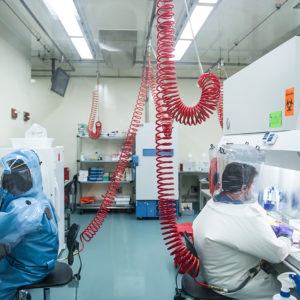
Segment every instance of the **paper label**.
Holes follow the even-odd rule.
[[[277,128],[282,126],[282,111],[278,111],[270,113],[269,118],[270,129],[271,128]]]
[[[289,88],[291,89],[286,89],[285,96],[285,116],[290,116],[294,115],[294,88]]]

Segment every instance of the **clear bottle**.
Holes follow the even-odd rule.
[[[186,159],[183,163],[183,171],[195,171],[196,163],[193,159],[192,155],[190,152],[187,157],[187,161]]]

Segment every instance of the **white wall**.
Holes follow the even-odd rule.
[[[0,19],[0,99],[1,103],[0,116],[0,126],[1,130],[0,141],[0,147],[10,147],[9,137],[20,137],[29,126],[31,122],[24,122],[22,113],[25,111],[31,111],[32,107],[29,94],[30,90],[30,74],[31,70],[30,61],[30,37],[26,31],[22,32],[23,38],[22,40],[17,37],[16,33],[16,29],[6,25],[7,23],[5,18],[2,18],[1,14],[4,8],[5,7],[1,6]],[[15,120],[11,119],[11,108],[18,109],[20,112],[19,117]]]
[[[30,95],[35,108],[32,118],[47,129],[49,137],[55,137],[55,145],[63,145],[65,148],[65,165],[71,167],[71,174],[75,174],[76,170],[76,136],[78,123],[87,123],[89,117],[92,98],[92,92],[97,80],[88,78],[71,78],[64,98],[50,91],[50,78],[44,79],[38,79],[32,86]],[[103,127],[103,131],[117,130],[122,131],[127,130],[132,116],[134,107],[137,99],[140,82],[138,79],[109,79],[105,78],[101,80],[100,105],[100,117]],[[202,153],[207,151],[211,143],[217,143],[222,134],[217,118],[216,114],[206,122],[201,125],[191,127],[189,126],[180,125],[179,130],[179,161],[182,162],[186,157],[188,153],[192,153],[194,158],[199,161]],[[196,86],[196,82],[192,80],[183,80],[179,83],[179,87],[184,103],[191,105],[200,99],[200,91]],[[150,121],[155,121],[155,112],[153,102],[150,105]],[[107,148],[103,152],[110,152]],[[114,152],[115,148],[111,145]]]

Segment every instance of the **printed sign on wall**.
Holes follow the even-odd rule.
[[[285,98],[285,116],[290,116],[294,115],[294,88],[289,88],[291,89],[286,89]]]

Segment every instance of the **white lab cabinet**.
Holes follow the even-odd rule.
[[[224,82],[224,134],[240,134],[271,131],[279,131],[300,129],[299,107],[300,99],[300,37],[296,36],[273,50],[232,76]],[[294,87],[294,115],[290,116],[285,116],[285,98],[286,90]],[[270,128],[269,119],[270,112],[282,111],[282,127]]]
[[[59,254],[65,247],[64,209],[64,147],[60,146],[56,147],[47,148],[39,149],[33,149],[38,155],[40,159],[41,163],[41,169],[43,185],[43,190],[45,194],[52,202],[58,222],[59,246]],[[0,158],[7,154],[15,150],[11,148],[2,148],[0,151]]]
[[[220,141],[219,146],[226,144],[243,144],[248,143],[254,147],[258,147],[265,152],[265,161],[260,168],[256,186],[257,200],[266,211],[270,218],[284,223],[298,231],[293,237],[294,241],[298,239],[297,235],[300,231],[300,103],[300,37],[294,37],[270,52],[228,79],[224,84],[224,135]],[[282,262],[286,267],[298,273],[300,269],[300,252],[293,252]],[[294,113],[286,116],[286,90],[294,88]],[[271,129],[269,121],[270,112],[281,111],[282,125]],[[268,139],[264,139],[265,135],[269,136],[273,134],[277,135],[273,143],[268,143]]]

